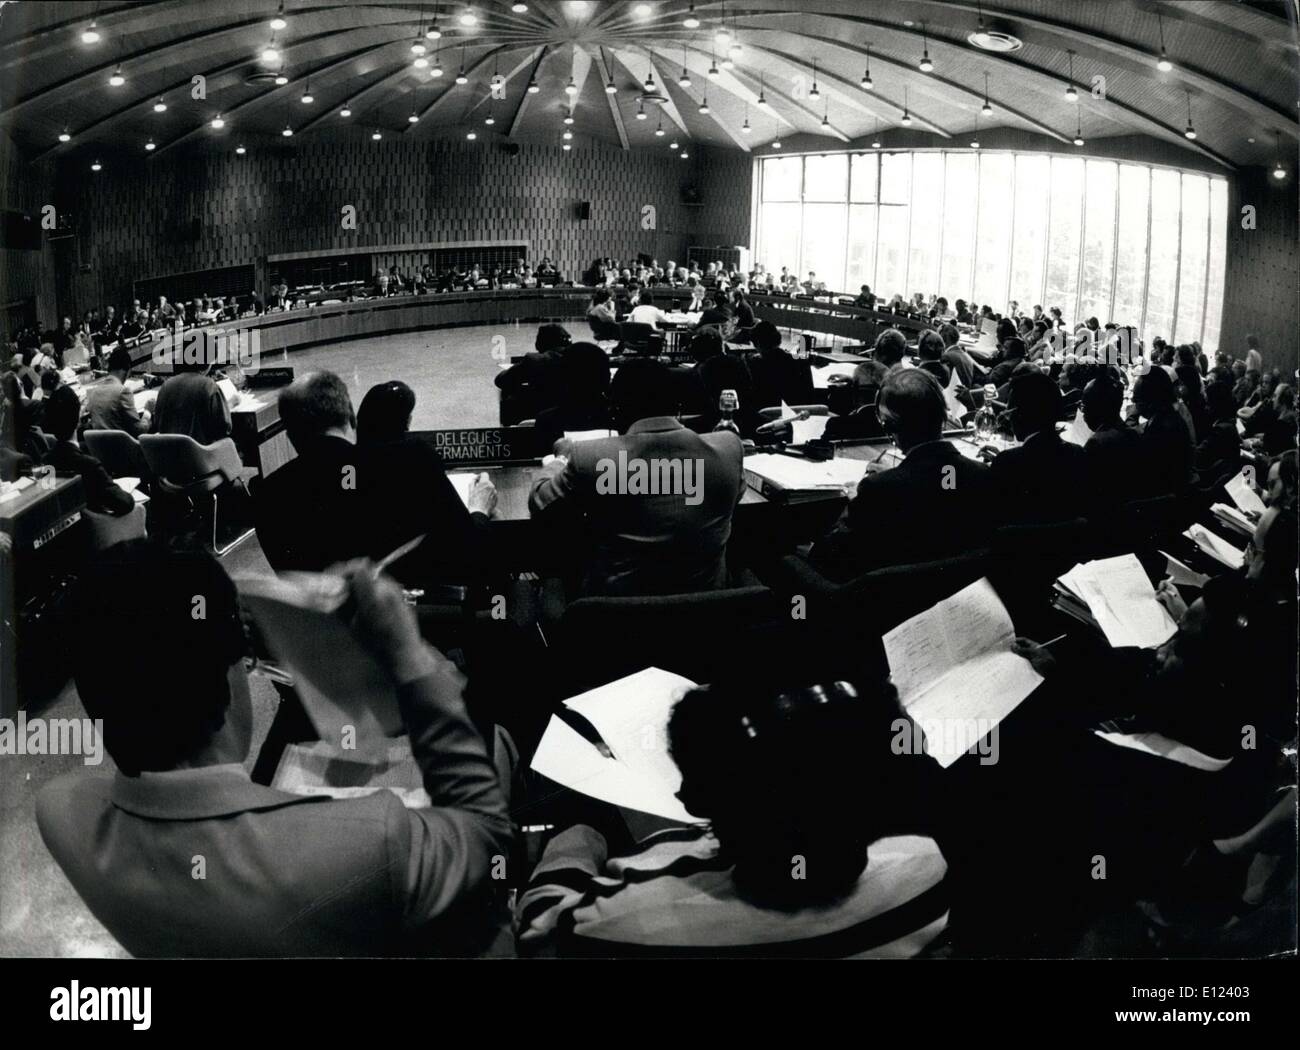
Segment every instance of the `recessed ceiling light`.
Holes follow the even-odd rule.
[[[82,31],[80,39],[83,44],[93,44],[100,41],[101,35],[94,20]]]
[[[220,129],[224,127],[225,123],[223,118],[219,113],[210,121],[210,126],[214,129]]]
[[[122,68],[120,62],[109,79],[110,86],[119,87],[125,83],[125,78],[122,72]]]
[[[156,149],[156,144],[151,137],[145,144],[145,150],[151,152]]]
[[[58,136],[58,141],[65,143],[71,140],[71,136],[69,131],[65,128]]]
[[[241,144],[235,148],[235,154],[243,156],[246,152],[246,148]]]
[[[153,112],[160,113],[166,111],[167,105],[161,96],[153,105]]]
[[[95,160],[91,166],[91,171],[98,172],[103,168],[99,160]]]

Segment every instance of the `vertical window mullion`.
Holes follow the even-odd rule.
[[[1045,239],[1040,287],[1039,301],[1049,312],[1052,304],[1048,303],[1046,292],[1047,275],[1051,252],[1052,214],[1052,191],[1054,168],[1054,157],[1048,156],[1048,166],[1047,221],[1045,227]]]
[[[1148,309],[1148,302],[1151,256],[1151,240],[1153,217],[1153,194],[1154,184],[1152,168],[1147,167],[1148,181],[1147,197],[1146,252],[1143,269],[1143,275],[1141,321],[1139,331],[1144,334],[1146,330],[1146,320]]]
[[[1018,155],[1013,153],[1011,167],[1011,211],[1012,215],[1006,274],[1005,294],[1002,302],[1010,304],[1010,291],[1014,262],[1015,230],[1017,207],[1017,189]],[[1041,303],[1041,296],[1037,301]]]
[[[1202,318],[1197,342],[1204,344],[1205,325],[1208,312],[1208,301],[1210,266],[1211,262],[1210,257],[1212,245],[1212,238],[1211,234],[1213,218],[1212,191],[1212,184],[1207,177],[1205,202],[1206,206],[1205,251],[1205,261],[1204,280],[1202,300]]]
[[[1119,249],[1120,245],[1119,230],[1120,205],[1122,189],[1122,182],[1120,165],[1116,162],[1115,169],[1115,197],[1113,217],[1112,242],[1112,261],[1109,298],[1107,305],[1107,321],[1117,323],[1115,316],[1115,297],[1116,291]]]

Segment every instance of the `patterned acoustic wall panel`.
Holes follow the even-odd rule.
[[[388,138],[379,143],[319,142],[286,149],[251,149],[246,156],[164,155],[148,163],[118,159],[93,178],[78,167],[61,172],[58,196],[77,216],[80,255],[90,269],[61,292],[80,309],[125,297],[132,280],[257,262],[259,280],[265,280],[265,256],[291,252],[387,250],[386,259],[406,245],[468,241],[529,242],[533,262],[548,254],[568,276],[577,276],[596,256],[634,257],[638,253],[681,258],[703,210],[682,205],[682,187],[700,181],[696,166],[664,154],[624,150],[598,143],[577,145],[569,154],[552,145],[522,144],[514,151],[499,141],[402,141]],[[590,218],[579,219],[579,203],[590,202]],[[740,211],[729,203],[727,226]]]
[[[1280,368],[1286,376],[1293,376],[1298,363],[1296,321],[1300,284],[1300,261],[1297,256],[1297,191],[1294,165],[1290,165],[1286,180],[1274,180],[1268,168],[1244,168],[1230,186],[1221,349],[1242,358],[1245,354],[1245,334],[1258,334],[1266,368]],[[1243,228],[1244,207],[1254,206],[1254,229]]]
[[[37,319],[48,322],[53,320],[56,307],[53,256],[46,234],[42,233],[40,249],[0,248],[0,307],[14,307],[0,313],[0,333],[10,335],[33,311]],[[54,202],[53,168],[46,164],[30,166],[5,134],[0,133],[0,210],[18,212],[30,216],[37,224],[44,218],[42,208]]]

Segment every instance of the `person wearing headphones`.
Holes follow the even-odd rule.
[[[892,469],[866,474],[840,520],[811,550],[811,562],[825,575],[844,581],[883,566],[934,560],[980,546],[995,526],[995,505],[989,480],[990,468],[961,454],[942,434],[947,410],[942,388],[931,372],[918,368],[902,368],[885,376],[875,406],[882,426],[905,457]]]

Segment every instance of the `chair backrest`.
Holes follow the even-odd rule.
[[[620,337],[626,346],[639,349],[643,349],[649,346],[654,333],[653,327],[648,324],[633,322],[621,322],[620,327]]]
[[[589,323],[594,337],[597,341],[614,340],[620,339],[622,334],[620,325],[616,322],[608,321],[602,318],[594,317],[588,317]]]
[[[120,430],[85,430],[82,436],[83,442],[89,454],[97,458],[112,477],[136,477],[147,480],[152,474],[139,443],[132,435]]]
[[[176,488],[184,488],[216,479],[219,484],[223,479],[218,472],[218,464],[211,448],[201,444],[188,435],[171,434],[141,435],[140,445],[144,458],[159,481]]]
[[[101,552],[121,543],[146,537],[146,512],[143,504],[136,504],[126,515],[116,516],[85,509],[82,514],[89,526],[90,545],[92,552]]]
[[[651,664],[683,675],[702,685],[743,668],[753,669],[755,662],[768,658],[777,665],[790,659],[790,647],[784,641],[791,618],[788,611],[766,586],[753,586],[721,590],[661,596],[582,598],[567,606],[557,634],[557,667],[561,668],[561,692],[568,696],[635,672]]]

